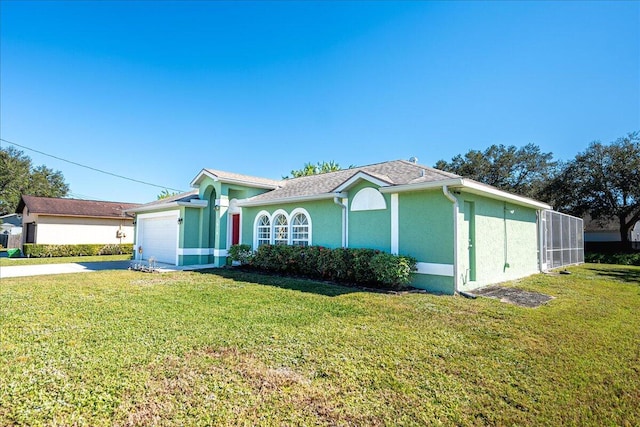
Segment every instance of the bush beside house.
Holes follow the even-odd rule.
[[[24,256],[37,258],[44,257],[86,256],[105,255],[133,254],[133,244],[86,244],[64,245],[40,244],[23,244]]]
[[[348,284],[354,283],[381,288],[400,289],[407,287],[411,280],[411,273],[416,270],[416,260],[411,257],[385,253],[378,250],[370,249],[337,248],[331,249],[320,246],[262,245],[252,254],[248,245],[234,245],[229,250],[230,258],[253,269],[280,274],[306,277]]]
[[[614,264],[625,265],[631,265],[640,266],[640,253],[585,253],[585,261],[592,263]]]

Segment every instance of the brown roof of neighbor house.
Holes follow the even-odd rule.
[[[26,206],[29,214],[41,214],[55,216],[99,217],[102,218],[116,218],[131,217],[131,215],[125,214],[124,210],[139,206],[139,204],[118,202],[112,202],[72,199],[43,197],[23,195],[16,209],[16,213],[22,213]]]
[[[459,177],[458,175],[403,160],[396,160],[320,174],[289,179],[281,181],[282,186],[272,191],[253,197],[251,201],[264,201],[275,200],[293,197],[301,197],[333,192],[352,177],[361,172],[392,185],[415,184],[424,182],[439,181]]]

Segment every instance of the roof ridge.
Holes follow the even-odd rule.
[[[132,202],[110,201],[103,200],[87,199],[80,199],[68,197],[60,197],[42,196],[26,195],[22,195],[22,197],[26,197],[42,199],[59,200],[71,201],[86,202],[102,203],[119,204],[141,204],[137,202]]]
[[[248,178],[252,178],[260,180],[269,181],[273,181],[271,182],[278,183],[282,181],[283,180],[280,180],[264,177],[235,172],[228,171],[220,169],[208,168],[204,168],[204,170],[212,173],[215,174],[215,172],[228,175],[240,176]]]

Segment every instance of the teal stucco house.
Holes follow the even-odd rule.
[[[191,182],[194,191],[143,205],[129,211],[136,214],[135,257],[141,261],[152,257],[158,262],[179,265],[211,264],[220,267],[227,263],[227,250],[232,244],[245,243],[254,249],[264,244],[319,245],[327,247],[373,248],[396,254],[410,255],[418,259],[418,269],[413,278],[413,286],[431,291],[450,294],[533,274],[547,268],[546,252],[540,249],[546,233],[541,228],[543,213],[551,207],[541,202],[505,192],[469,179],[404,160],[396,160],[317,175],[283,180],[274,180],[203,168]]]

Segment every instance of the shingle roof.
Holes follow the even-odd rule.
[[[282,185],[283,181],[275,180],[267,178],[258,177],[213,169],[202,169],[204,170],[200,173],[205,172],[218,178],[223,181],[242,182],[250,183],[272,188],[276,188]]]
[[[128,216],[122,211],[141,205],[132,203],[96,201],[75,199],[53,198],[23,195],[18,205],[16,212],[21,213],[26,205],[30,214],[32,213],[61,216],[97,217],[104,218],[122,218]]]
[[[158,200],[147,203],[143,205],[137,205],[133,207],[141,207],[159,206],[175,202],[188,202],[194,199],[199,200],[199,194],[198,190],[194,190],[182,193]]]
[[[398,185],[437,181],[460,177],[457,175],[403,160],[391,161],[320,174],[289,179],[281,181],[281,187],[269,192],[253,197],[250,201],[266,201],[323,194],[334,192],[339,186],[358,173],[363,172],[373,177],[393,185]]]

